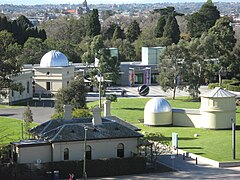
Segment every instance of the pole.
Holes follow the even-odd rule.
[[[99,108],[101,108],[101,73],[99,71]]]
[[[83,170],[83,178],[84,180],[87,179],[86,166],[86,146],[87,132],[88,129],[86,128],[83,129],[85,130],[84,137],[84,155]]]
[[[232,157],[234,161],[236,158],[236,125],[233,121],[232,126]]]

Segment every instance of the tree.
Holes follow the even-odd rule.
[[[188,52],[185,46],[172,44],[171,46],[166,47],[164,53],[160,59],[160,63],[158,67],[159,69],[159,83],[163,90],[165,91],[169,90],[173,90],[173,94],[172,98],[175,99],[175,95],[177,87],[181,89],[184,87],[181,83],[182,76],[185,74],[184,65],[184,59],[188,56]]]
[[[110,80],[114,83],[116,83],[119,78],[120,64],[120,63],[117,57],[116,56],[112,57],[109,49],[104,48],[100,50],[99,66],[99,70],[101,74],[102,74],[105,79]]]
[[[166,22],[166,25],[164,27],[163,37],[166,38],[170,39],[171,43],[173,43],[177,44],[179,42],[180,38],[180,32],[179,27],[177,23],[177,21],[174,15],[174,13],[172,13],[168,18]]]
[[[231,59],[231,53],[236,43],[236,40],[234,36],[234,32],[232,26],[230,25],[230,21],[228,17],[225,16],[217,20],[216,25],[209,29],[209,35],[211,35],[212,36],[214,41],[214,45],[216,48],[217,56],[219,59],[219,69],[218,73],[219,77],[219,83],[221,86],[222,77],[222,73],[224,70],[227,71],[229,70],[230,66],[232,66],[234,59],[232,62]]]
[[[158,38],[162,37],[164,32],[164,28],[166,24],[166,20],[164,16],[160,16],[160,18],[158,20],[157,25],[155,29],[155,36]]]
[[[189,16],[188,21],[188,30],[190,33],[191,37],[200,37],[204,31],[205,32],[206,32],[215,24],[216,20],[220,18],[220,13],[217,9],[217,8],[212,2],[212,0],[207,0],[207,2],[202,5],[201,9],[197,12]]]
[[[89,17],[88,23],[87,34],[88,36],[93,37],[100,34],[101,28],[100,22],[99,19],[98,11],[97,9],[93,9],[90,14]]]
[[[27,107],[23,114],[24,126],[24,131],[26,135],[29,135],[30,128],[31,128],[30,126],[33,121],[32,111],[31,110],[29,106],[27,106]]]
[[[63,112],[63,105],[69,104],[73,106],[71,107],[78,109],[85,108],[86,106],[86,97],[87,91],[86,87],[84,83],[84,80],[82,76],[77,76],[74,80],[70,81],[69,85],[68,86],[61,89],[60,89],[56,95],[55,105],[55,109],[57,113]]]
[[[10,89],[18,91],[23,91],[22,87],[18,83],[14,82],[12,77],[17,76],[20,71],[20,69],[22,65],[18,58],[18,56],[21,52],[21,47],[16,43],[14,43],[13,35],[5,30],[4,31],[0,31],[0,94],[2,95],[6,95],[7,91],[5,90]]]
[[[134,22],[133,20],[127,29],[126,33],[126,37],[131,43],[135,41],[137,39],[141,32],[140,29],[139,25],[135,19]]]
[[[45,46],[42,40],[42,39],[30,37],[24,44],[24,46],[22,50],[22,54],[20,56],[21,62],[24,64],[39,64],[42,57],[48,50]]]
[[[123,39],[123,33],[120,27],[117,25],[114,31],[112,39],[115,40],[119,39]]]

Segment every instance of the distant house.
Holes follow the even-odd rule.
[[[139,129],[118,118],[113,116],[101,117],[101,109],[97,108],[93,108],[93,118],[86,118],[74,119],[67,117],[63,120],[50,120],[32,129],[31,132],[35,138],[34,140],[24,140],[11,143],[12,147],[12,156],[15,163],[40,163],[64,161],[84,160],[84,148],[85,136],[86,138],[86,158],[93,160],[104,158],[120,158],[131,157],[137,152],[140,142],[140,138],[144,136],[135,130]]]
[[[15,104],[22,101],[27,101],[32,100],[33,96],[32,82],[33,80],[33,74],[32,70],[24,70],[26,71],[22,71],[16,76],[12,77],[8,77],[11,79],[15,82],[21,84],[23,88],[23,91],[16,91],[8,89],[6,89],[7,94],[6,97],[0,95],[0,103],[3,104],[8,104],[10,105]]]

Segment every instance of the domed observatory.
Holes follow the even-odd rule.
[[[59,51],[55,50],[51,50],[42,57],[40,63],[40,67],[64,67],[69,66],[69,62],[67,58],[64,54]]]
[[[218,87],[216,87],[216,88],[210,91],[205,94],[201,95],[201,106],[200,110],[202,117],[202,126],[203,128],[212,129],[230,129],[232,125],[232,122],[236,122],[236,108],[235,99],[236,95],[230,92]]]
[[[69,83],[74,77],[74,66],[69,65],[69,62],[67,57],[61,52],[56,50],[52,50],[47,53],[41,58],[40,65],[39,67],[35,67],[35,94],[44,95],[52,95],[56,93],[60,89],[67,86]]]
[[[168,101],[164,98],[156,97],[158,98],[153,98],[148,101],[145,106],[144,111],[144,123],[145,125],[154,126],[160,126],[171,125],[172,123],[172,110],[171,106]]]

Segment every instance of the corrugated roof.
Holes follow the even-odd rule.
[[[200,96],[202,97],[206,97],[221,98],[232,97],[236,97],[236,95],[230,92],[219,87],[215,87],[214,89]]]

